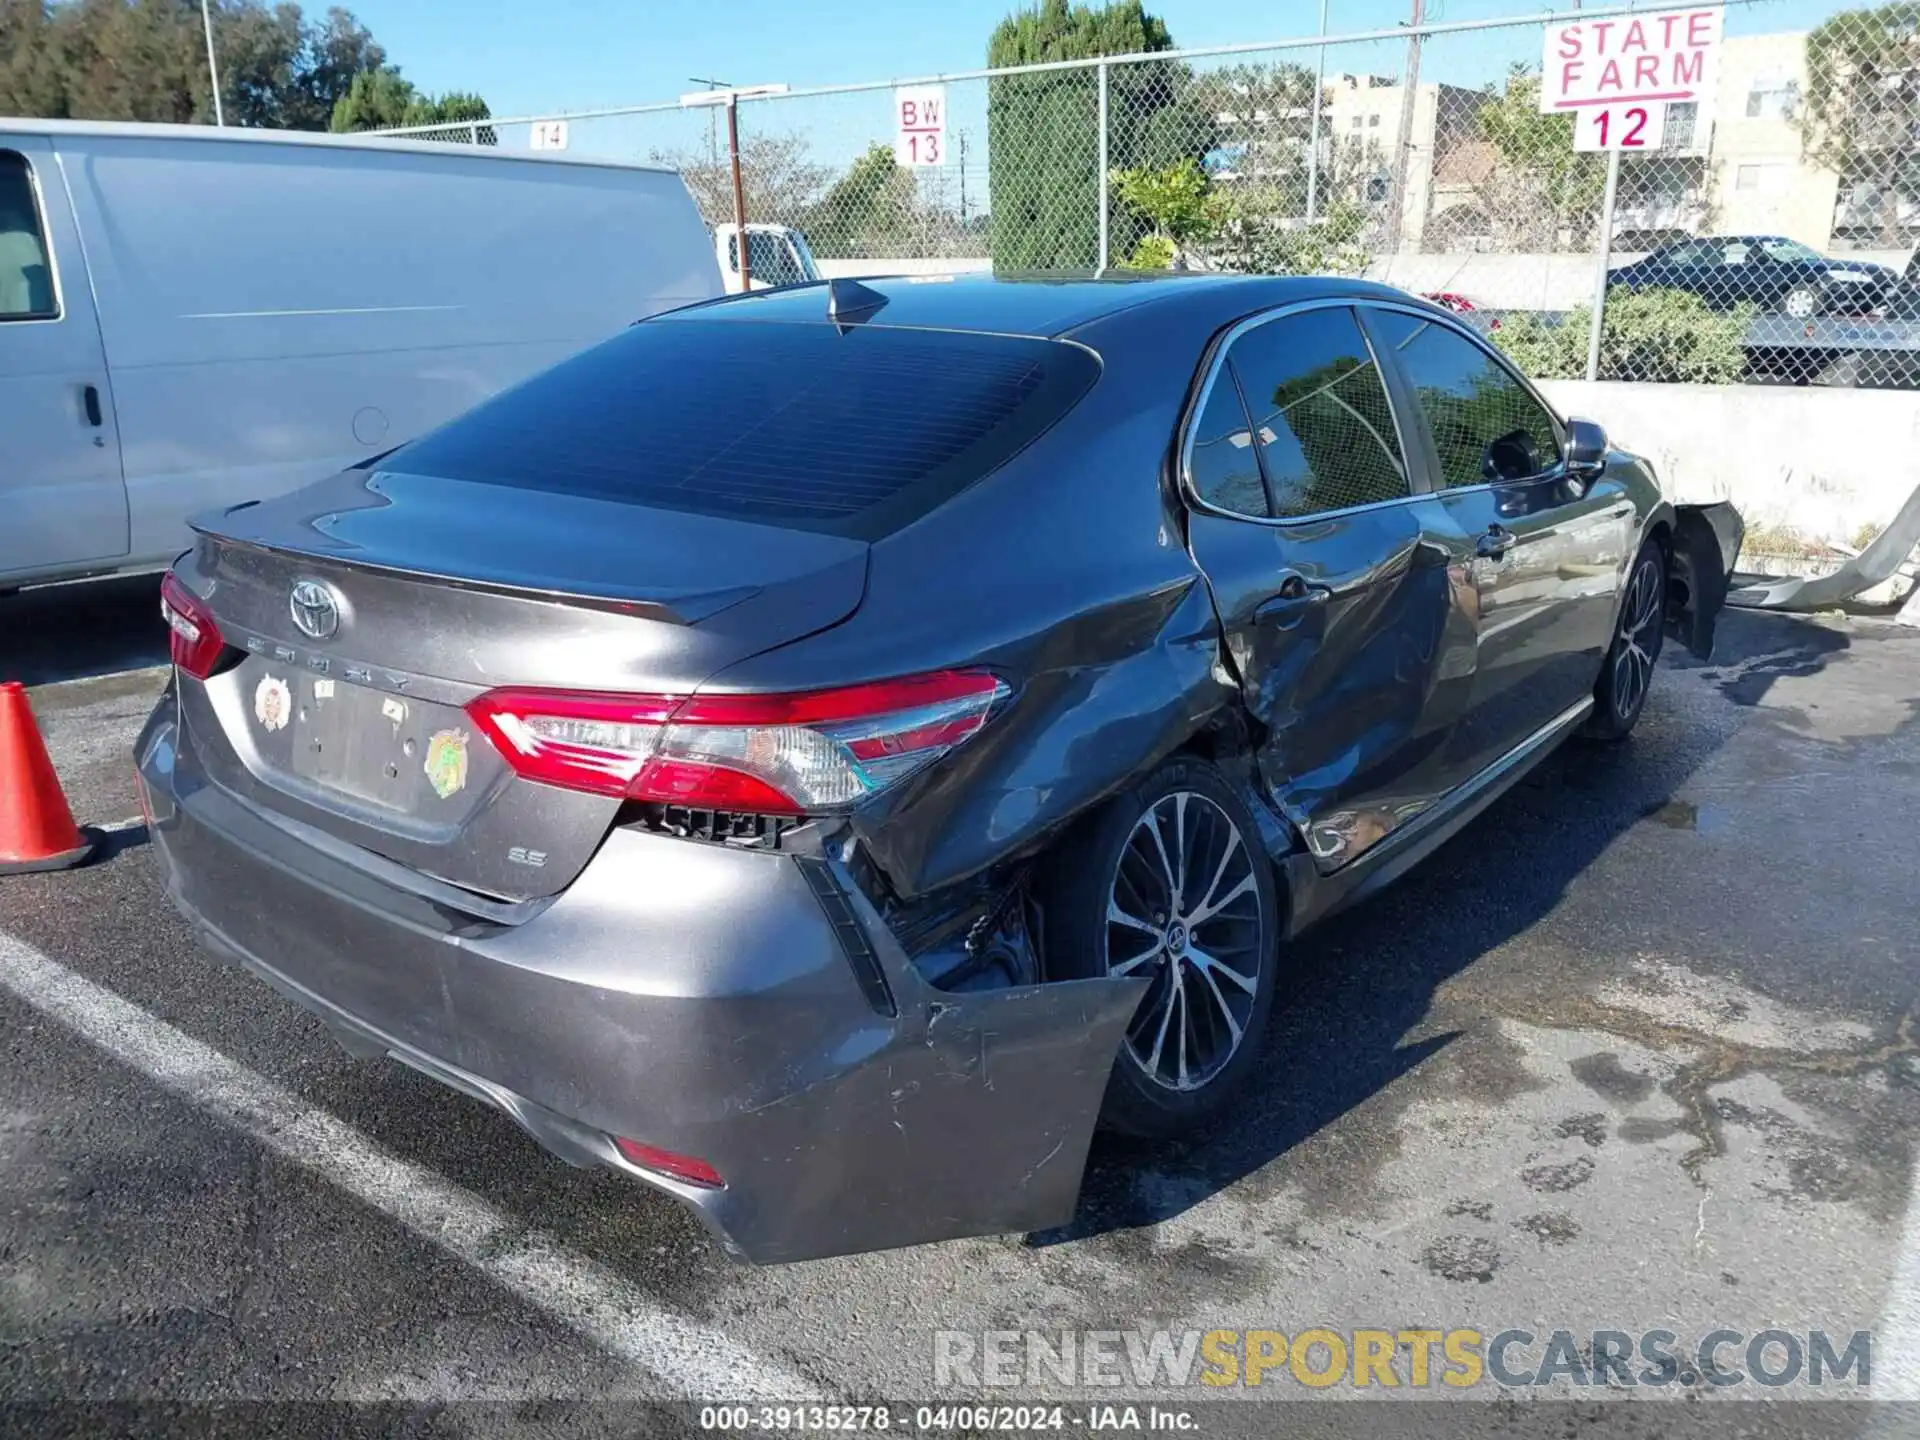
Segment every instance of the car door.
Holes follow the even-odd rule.
[[[83,259],[51,143],[36,136],[0,135],[0,436],[5,455],[0,474],[0,582],[116,560],[128,551],[128,515],[106,366]]]
[[[1477,637],[1472,699],[1451,739],[1445,777],[1456,784],[1472,777],[1590,696],[1608,644],[1616,595],[1635,540],[1635,508],[1621,481],[1605,475],[1589,484],[1568,479],[1564,463],[1564,427],[1528,384],[1476,335],[1425,309],[1367,306],[1361,313],[1414,421],[1410,428],[1432,467],[1436,502],[1449,519],[1445,534],[1434,537],[1466,573]]]
[[[1430,806],[1446,789],[1442,769],[1452,728],[1470,700],[1476,641],[1445,550],[1433,544],[1423,468],[1413,465],[1371,349],[1350,305],[1296,307],[1243,322],[1218,345],[1181,453],[1192,553],[1211,586],[1231,660],[1256,730],[1258,774],[1276,804],[1300,830],[1323,871],[1344,864]]]

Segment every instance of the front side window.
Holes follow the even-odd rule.
[[[1284,316],[1249,330],[1231,345],[1226,366],[1237,380],[1253,425],[1255,446],[1268,488],[1273,516],[1294,518],[1406,497],[1411,490],[1384,385],[1353,312],[1343,306]]]
[[[30,169],[24,156],[16,152],[0,151],[0,322],[57,318],[58,311],[51,268]]]
[[[1438,452],[1443,486],[1453,488],[1525,479],[1548,472],[1560,463],[1561,451],[1554,421],[1542,404],[1491,354],[1453,329],[1403,312],[1379,311],[1373,316],[1377,329],[1399,360],[1430,428]]]

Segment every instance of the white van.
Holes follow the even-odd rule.
[[[0,119],[0,587],[163,566],[188,545],[187,515],[287,490],[410,439],[498,390],[650,314],[722,293],[712,247],[682,180],[671,170],[463,145],[176,126]]]

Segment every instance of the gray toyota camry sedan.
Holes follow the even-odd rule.
[[[1249,1084],[1290,938],[1425,855],[1569,736],[1617,742],[1635,726],[1666,634],[1705,655],[1741,533],[1730,509],[1670,504],[1647,464],[1555,410],[1474,332],[1404,292],[1345,279],[1205,277],[1085,281],[838,281],[736,297],[652,318],[399,449],[289,495],[207,517],[162,588],[175,675],[139,742],[137,761],[171,895],[211,948],[318,1015],[353,1052],[396,1059],[498,1108],[563,1160],[613,1168],[690,1204],[734,1254],[775,1262],[1065,1222],[1096,1124],[1155,1138],[1201,1122]]]

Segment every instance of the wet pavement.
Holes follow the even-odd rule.
[[[67,875],[0,880],[0,942],[84,980],[85,1023],[19,981],[0,985],[0,1399],[526,1400],[671,1394],[689,1372],[665,1337],[686,1325],[833,1399],[934,1396],[934,1331],[1420,1329],[1530,1332],[1507,1351],[1509,1371],[1537,1370],[1550,1332],[1571,1331],[1592,1364],[1592,1332],[1812,1332],[1874,1331],[1871,1390],[1846,1381],[1827,1395],[1920,1394],[1910,1206],[1920,1111],[1915,801],[1920,795],[1920,631],[1872,622],[1729,615],[1715,664],[1666,657],[1639,731],[1622,747],[1565,749],[1399,885],[1294,948],[1256,1092],[1208,1135],[1173,1147],[1098,1142],[1076,1221],[1066,1229],[759,1271],[732,1265],[675,1206],[614,1176],[567,1169],[486,1108],[395,1065],[350,1061],[313,1022],[249,979],[204,958],[163,902],[138,823],[127,748],[163,678],[152,581],[0,599],[1,673],[23,677],[81,820],[133,821],[101,863]],[[1887,1414],[1814,1404],[1740,1409],[1744,1434],[1887,1432]],[[1565,1406],[1576,1434],[1639,1434],[1673,1406]],[[1760,1388],[1684,1374],[1659,1393],[1738,1402]],[[1356,1392],[1305,1387],[1281,1369],[1240,1400]],[[203,1102],[213,1073],[240,1076],[240,1101]],[[1522,1429],[1504,1402],[1462,1433]],[[414,1179],[386,1191],[366,1179],[371,1156]],[[394,1198],[424,1187],[443,1208],[427,1216]],[[472,1245],[449,1235],[479,1213],[492,1228]],[[595,1319],[611,1306],[632,1320],[619,1334]],[[1048,1396],[1105,1393],[1048,1381]]]

